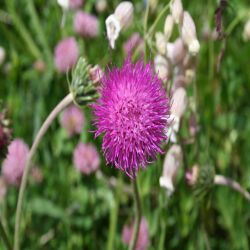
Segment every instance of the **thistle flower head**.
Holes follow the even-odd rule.
[[[102,85],[100,89],[101,96],[93,106],[96,119],[95,124],[97,127],[96,136],[104,134],[102,147],[107,163],[111,163],[117,168],[122,170],[129,176],[133,178],[139,169],[149,163],[151,159],[155,159],[157,153],[161,152],[160,144],[165,138],[164,130],[166,127],[169,109],[169,102],[160,81],[154,73],[151,64],[144,65],[141,61],[134,64],[128,58],[122,67],[109,70],[105,76],[101,79]]]
[[[28,156],[29,150],[28,146],[20,139],[14,139],[16,140],[12,141],[8,148],[8,154],[6,159],[4,160],[2,168],[2,173],[4,177],[8,184],[18,186],[20,183],[23,173],[26,161]]]

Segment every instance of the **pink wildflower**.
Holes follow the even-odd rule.
[[[97,36],[99,31],[99,23],[97,17],[93,15],[86,13],[82,11],[78,11],[75,16],[74,19],[74,28],[75,32],[79,34],[83,37],[88,38],[93,38]]]
[[[69,37],[59,42],[56,47],[54,53],[54,59],[55,65],[58,71],[61,72],[65,72],[73,67],[75,63],[76,63],[79,56],[78,46],[76,41],[73,37]]]
[[[80,142],[76,147],[74,151],[73,160],[74,162],[74,166],[84,174],[88,175],[98,169],[100,164],[100,159],[97,151],[95,146],[92,144],[84,144]]]
[[[148,226],[147,222],[145,218],[142,218],[140,224],[139,234],[138,237],[135,250],[145,250],[148,248],[149,244],[149,233]],[[122,234],[122,239],[125,244],[129,245],[132,238],[133,233],[134,225],[129,225],[131,226],[125,225],[127,226],[124,226]]]
[[[82,0],[69,0],[69,5],[70,9],[76,9],[82,6],[84,1]]]
[[[23,173],[26,161],[28,156],[29,150],[28,146],[20,139],[14,139],[8,147],[8,154],[6,159],[4,160],[2,168],[2,173],[4,177],[8,184],[18,186],[20,183]]]
[[[136,33],[133,33],[129,39],[125,42],[123,46],[123,50],[125,51],[126,55],[130,54],[134,49],[136,49],[143,44],[143,39],[141,38],[139,33],[135,32]],[[143,51],[143,47],[141,47],[141,51]]]
[[[66,108],[62,114],[61,119],[61,125],[67,132],[69,136],[71,136],[75,134],[81,134],[85,120],[84,114],[83,114],[82,110],[74,105],[72,105],[67,108]]]
[[[96,136],[104,134],[102,147],[107,163],[114,164],[115,167],[122,170],[129,176],[133,178],[140,167],[144,168],[149,163],[156,158],[156,154],[162,152],[160,145],[165,138],[164,131],[166,127],[169,110],[169,101],[163,88],[161,82],[154,73],[151,63],[144,66],[140,60],[137,64],[133,64],[130,60],[126,60],[122,68],[115,68],[109,71],[101,80],[102,85],[100,89],[101,98],[93,105],[95,117],[96,117],[95,124],[97,127]]]

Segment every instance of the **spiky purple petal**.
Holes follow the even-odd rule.
[[[143,65],[142,60],[134,64],[128,58],[121,69],[115,68],[108,71],[106,75],[102,78],[100,92],[101,96],[93,106],[95,118],[95,124],[97,128],[95,136],[104,135],[102,147],[107,163],[112,164],[117,168],[122,170],[131,177],[134,177],[139,168],[144,168],[151,160],[156,158],[156,154],[162,152],[160,146],[161,142],[166,138],[164,131],[166,128],[169,111],[169,101],[163,88],[161,82],[153,72],[151,64]]]

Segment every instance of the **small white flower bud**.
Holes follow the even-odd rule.
[[[177,134],[179,130],[180,124],[180,118],[174,115],[175,114],[170,114],[169,118],[169,122],[166,134],[167,138],[167,141],[170,140],[170,142],[175,143],[177,142]]]
[[[103,13],[107,8],[107,0],[97,0],[95,6],[96,9],[98,13]]]
[[[183,8],[181,0],[173,0],[170,5],[170,7],[171,13],[175,22],[176,23],[178,24],[182,22],[183,14]]]
[[[156,47],[159,53],[163,55],[165,55],[166,51],[166,41],[164,36],[163,33],[159,32],[158,31],[155,35],[156,43]]]
[[[189,84],[194,80],[195,76],[195,71],[192,69],[187,69],[185,72],[185,79],[187,84]]]
[[[167,57],[170,59],[171,63],[175,65],[180,64],[181,64],[185,57],[186,53],[186,49],[182,40],[183,39],[178,38],[174,43],[167,43],[166,50]]]
[[[167,41],[168,41],[172,34],[174,24],[174,20],[172,15],[168,15],[165,20],[164,27],[164,33],[166,40]]]
[[[117,19],[115,15],[111,14],[106,20],[105,23],[106,25],[107,35],[111,48],[114,49],[115,47],[115,42],[119,35],[121,28],[119,20]]]
[[[171,114],[180,118],[182,117],[187,107],[188,102],[186,90],[183,88],[181,87],[177,89],[176,90],[173,95],[172,99]]]
[[[158,74],[159,79],[160,79],[164,82],[166,82],[168,79],[170,75],[169,63],[168,62],[166,58],[161,55],[157,54],[155,57],[154,62],[154,66],[156,74]]]
[[[244,27],[243,37],[245,41],[249,41],[250,39],[250,18],[246,23]]]
[[[57,0],[57,3],[64,9],[69,9],[69,0]]]
[[[2,65],[4,63],[6,55],[5,50],[3,47],[0,47],[0,65]]]
[[[181,74],[177,74],[177,76],[176,74],[173,80],[173,83],[171,91],[172,93],[176,91],[176,89],[180,88],[181,87],[185,87],[186,85],[186,81],[185,76]]]
[[[160,186],[165,188],[168,190],[168,194],[171,195],[174,191],[174,185],[173,183],[175,179],[179,169],[182,163],[182,151],[180,146],[178,145],[172,145],[170,149],[168,151],[165,157],[164,162],[163,169],[163,173],[161,177],[160,178]]]
[[[189,51],[192,55],[197,55],[198,51],[199,53],[200,45],[197,39],[196,33],[196,29],[195,24],[190,14],[189,13],[185,11],[183,17],[183,22],[181,28],[181,32],[182,38],[184,42],[188,47]]]
[[[124,29],[126,28],[132,23],[133,19],[134,8],[132,3],[127,1],[123,1],[125,2],[121,2],[116,8],[114,13],[115,17],[119,20],[121,28]]]
[[[189,51],[191,55],[196,56],[198,53],[200,49],[200,45],[198,40],[196,39],[194,39],[188,46]]]

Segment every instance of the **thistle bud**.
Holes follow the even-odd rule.
[[[154,61],[154,65],[155,71],[159,78],[160,79],[164,82],[167,82],[170,76],[170,67],[168,62],[166,58],[158,54],[155,58]]]
[[[90,68],[89,71],[89,75],[91,80],[94,84],[98,83],[104,74],[104,73],[100,66],[99,65],[95,65],[95,66]]]
[[[182,22],[183,14],[183,8],[181,0],[173,0],[170,5],[170,7],[171,13],[175,22],[176,23],[178,24]]]
[[[155,35],[156,43],[156,47],[159,53],[163,55],[166,53],[166,41],[164,36],[163,33],[159,32],[158,31]]]
[[[188,47],[190,53],[195,56],[196,55],[198,54],[200,47],[200,45],[197,39],[196,32],[196,28],[193,20],[191,16],[188,12],[185,11],[183,17],[183,22],[181,28],[181,32],[182,38],[184,42]]]
[[[164,27],[164,31],[165,39],[168,41],[172,34],[174,24],[174,20],[172,15],[168,15],[165,20]]]
[[[172,99],[171,114],[180,118],[182,117],[187,107],[188,100],[187,99],[187,94],[185,89],[181,87],[181,88],[176,89],[176,90],[173,95]]]
[[[4,62],[5,58],[6,55],[5,50],[3,47],[0,47],[0,64],[1,66]]]
[[[209,165],[206,165],[199,168],[197,180],[194,186],[195,190],[194,191],[195,195],[199,198],[201,198],[207,194],[208,192],[212,187],[214,183],[214,180],[215,172],[213,167]]]
[[[127,1],[123,1],[125,2],[121,2],[116,8],[114,14],[115,16],[119,21],[121,29],[126,29],[132,23],[133,19],[134,8],[132,3]]]
[[[168,194],[171,195],[174,191],[174,185],[173,183],[175,179],[179,169],[182,163],[182,157],[183,159],[181,147],[178,145],[172,145],[168,152],[167,153],[164,162],[163,169],[163,173],[159,180],[160,182],[160,186],[165,188],[168,190]]]
[[[97,93],[95,85],[91,79],[89,74],[90,66],[87,62],[85,58],[81,57],[78,61],[72,75],[72,80],[70,86],[70,92],[71,92],[73,96],[74,102],[80,106],[82,106],[92,102],[97,98],[98,98],[98,93]]]
[[[245,41],[249,41],[250,39],[250,18],[246,23],[244,27],[243,36],[243,37]]]

